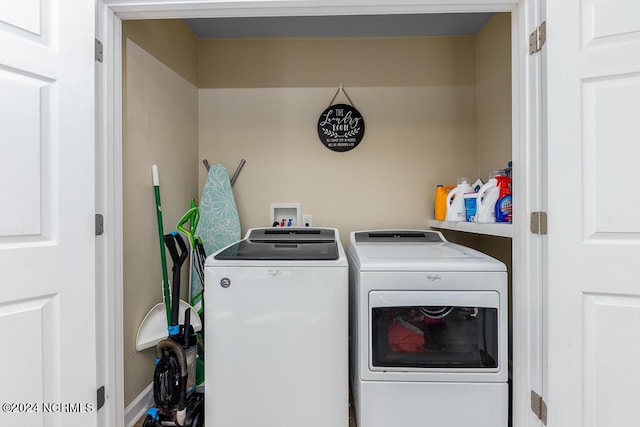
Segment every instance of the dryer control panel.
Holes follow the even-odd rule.
[[[369,242],[384,243],[441,243],[446,241],[441,233],[436,231],[408,230],[378,230],[374,231],[365,231],[355,233],[355,241],[359,243]]]

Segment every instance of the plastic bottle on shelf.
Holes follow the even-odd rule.
[[[497,176],[496,178],[499,190],[499,195],[495,205],[495,221],[502,223],[512,223],[512,201],[511,178],[504,176]]]
[[[473,192],[473,189],[469,183],[468,179],[465,177],[458,178],[458,183],[456,187],[449,191],[446,200],[446,221],[466,221],[466,208],[463,195],[466,193]]]
[[[444,221],[446,217],[447,205],[447,194],[456,186],[446,186],[442,184],[437,184],[435,193],[434,208],[434,219]]]
[[[466,213],[466,222],[475,222],[476,213],[477,209],[476,202],[477,204],[477,194],[474,190],[474,192],[464,193],[463,197],[464,197]]]
[[[490,174],[490,178],[480,189],[477,193],[476,200],[476,215],[475,219],[477,223],[492,223],[496,222],[495,215],[495,205],[499,197],[499,192],[497,176],[500,172],[496,171]]]

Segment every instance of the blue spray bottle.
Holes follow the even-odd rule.
[[[512,203],[511,178],[504,176],[495,176],[499,189],[499,194],[498,199],[495,205],[495,221],[498,223],[512,223]]]

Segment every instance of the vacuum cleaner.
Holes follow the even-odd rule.
[[[155,405],[147,410],[143,427],[179,426],[190,427],[202,427],[204,423],[204,394],[196,392],[195,369],[196,365],[197,339],[193,327],[190,323],[190,309],[185,310],[184,324],[179,326],[180,270],[188,255],[188,248],[182,238],[176,231],[163,236],[165,244],[171,256],[173,263],[172,271],[173,275],[173,283],[170,301],[166,298],[165,303],[170,305],[171,320],[168,329],[168,338],[159,342],[156,347],[156,364],[153,380],[153,393]]]

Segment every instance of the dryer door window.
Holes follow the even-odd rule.
[[[381,367],[414,368],[498,368],[498,317],[496,308],[450,306],[375,307],[372,311],[372,366]]]
[[[499,323],[501,318],[499,293],[491,291],[484,292],[464,291],[372,291],[369,295],[370,368],[374,371],[447,371],[463,369],[480,372],[496,372],[504,361],[500,360],[501,337],[507,325]]]

